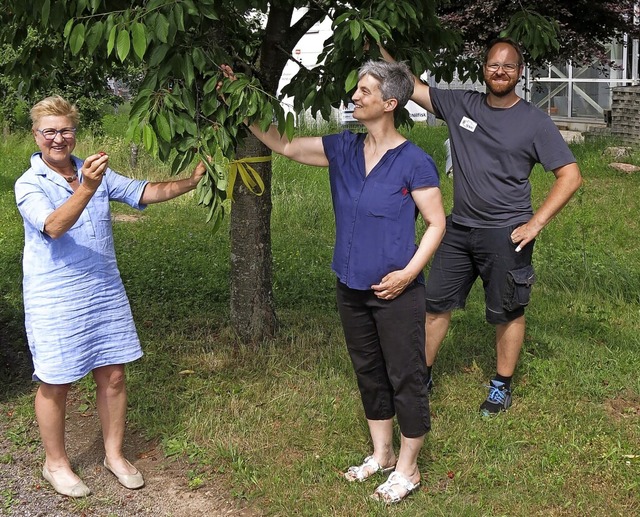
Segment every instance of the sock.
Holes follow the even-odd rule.
[[[501,382],[504,384],[506,389],[509,390],[512,377],[512,376],[505,377],[497,373],[495,374],[494,380]]]

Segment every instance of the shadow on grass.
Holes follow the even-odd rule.
[[[31,375],[32,371],[32,364],[31,355],[28,348],[24,327],[24,314],[7,306],[4,302],[0,301],[0,387],[0,404],[28,392],[32,387]]]

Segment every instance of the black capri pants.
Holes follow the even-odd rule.
[[[337,280],[337,301],[348,351],[355,371],[366,418],[370,420],[387,420],[397,414],[398,423],[403,436],[416,439],[430,430],[430,419],[425,351],[425,296],[424,285],[414,282],[395,300],[383,300],[376,297],[373,290],[364,291],[351,289]]]

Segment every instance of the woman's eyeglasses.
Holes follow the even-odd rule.
[[[63,128],[58,130],[51,128],[46,128],[41,130],[37,129],[38,132],[43,136],[45,140],[54,140],[59,133],[65,140],[74,138],[76,133],[76,128]]]

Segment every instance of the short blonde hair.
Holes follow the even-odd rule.
[[[71,120],[74,127],[78,125],[79,121],[79,113],[77,107],[58,95],[54,95],[46,98],[40,101],[33,106],[30,111],[30,115],[33,125],[33,129],[36,129],[40,119],[46,116],[62,116],[67,117]]]

